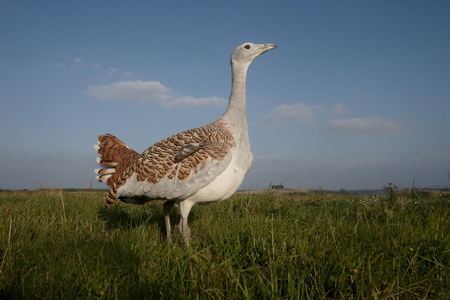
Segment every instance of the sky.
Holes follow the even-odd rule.
[[[444,186],[450,185],[450,1],[333,1],[59,1],[1,0],[0,8],[0,189],[79,188],[107,188],[104,184],[95,181],[96,153],[92,145],[97,144],[97,134],[111,133],[139,152],[170,135],[207,124],[221,117],[226,108],[231,85],[230,56],[235,47],[245,42],[278,44],[277,48],[266,53],[252,62],[247,75],[247,109],[251,147],[254,157],[252,168],[240,189],[261,189],[279,183],[289,188],[338,190],[381,189],[391,182],[402,188]]]

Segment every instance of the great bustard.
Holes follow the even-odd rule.
[[[232,79],[232,87],[227,109],[223,116],[211,124],[179,133],[158,142],[140,154],[130,148],[114,136],[109,134],[98,136],[98,145],[94,146],[100,156],[97,161],[103,169],[96,169],[97,179],[105,182],[110,187],[105,206],[113,204],[116,199],[135,204],[138,203],[137,198],[145,197],[146,201],[157,199],[166,199],[164,210],[167,238],[171,242],[170,216],[174,203],[179,206],[181,216],[178,229],[187,246],[189,246],[190,230],[188,226],[188,216],[193,204],[221,201],[228,198],[237,190],[251,166],[253,157],[250,149],[246,111],[246,76],[248,68],[252,61],[262,54],[278,46],[274,44],[262,44],[244,43],[236,48],[231,55]]]

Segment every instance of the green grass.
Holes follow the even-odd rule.
[[[450,298],[450,195],[412,192],[383,195],[351,195],[313,191],[306,193],[282,193],[238,194],[226,201],[205,206],[195,206],[190,213],[191,249],[186,249],[175,227],[173,244],[167,244],[161,201],[155,201],[143,206],[135,206],[119,203],[107,209],[103,208],[106,193],[102,191],[73,191],[44,190],[35,192],[0,192],[0,298],[32,299],[36,298],[53,299],[91,298],[116,299],[190,299],[194,298],[261,299],[283,298],[288,299],[352,298],[391,299]],[[175,209],[171,222],[176,225],[179,217]]]

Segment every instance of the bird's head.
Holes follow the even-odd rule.
[[[277,47],[277,45],[273,44],[256,44],[248,42],[241,45],[236,48],[233,52],[231,56],[231,63],[233,64],[237,63],[242,64],[249,64],[258,57],[262,54],[268,51]]]

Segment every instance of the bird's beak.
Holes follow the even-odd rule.
[[[262,44],[261,47],[263,51],[262,53],[264,53],[268,51],[277,47],[277,45],[275,44],[270,43],[268,44]]]
[[[261,53],[256,57],[258,57],[264,53],[268,51],[277,47],[277,45],[275,44],[270,43],[268,44],[261,44],[259,45],[261,49]]]

